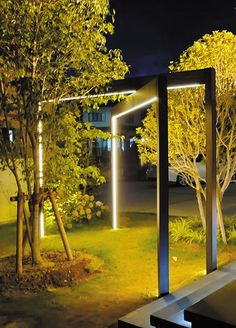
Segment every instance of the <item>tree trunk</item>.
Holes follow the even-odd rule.
[[[26,228],[23,239],[23,248],[22,253],[24,256],[24,252],[27,241],[28,240],[31,251],[31,255],[33,252],[32,246],[31,229],[31,225],[30,220],[31,222],[31,217],[28,212],[24,201],[23,206],[23,208],[25,223]]]
[[[16,249],[16,272],[18,276],[21,276],[23,271],[22,259],[22,255],[23,235],[23,194],[18,194],[17,209],[17,238]]]
[[[198,205],[200,216],[202,223],[204,231],[206,231],[206,221],[204,208],[203,203],[201,192],[199,189],[196,189],[196,194]]]
[[[218,221],[220,228],[222,239],[222,241],[225,243],[223,244],[227,244],[227,240],[225,230],[223,219],[222,209],[222,205],[218,194],[217,193],[216,205],[217,209],[217,213]]]
[[[65,251],[66,251],[67,257],[69,261],[73,260],[72,252],[71,251],[67,237],[64,227],[63,223],[60,216],[56,203],[56,201],[55,196],[53,191],[49,191],[49,195],[52,205],[55,217],[58,227],[63,243]]]
[[[28,204],[29,210],[29,214],[27,213],[26,206],[25,207],[24,214],[26,214],[29,219],[28,220],[29,225],[30,229],[31,248],[31,254],[33,254],[32,245],[32,223],[33,211],[32,204],[32,200],[33,199],[29,200]],[[26,244],[28,240],[28,236],[27,229],[24,233],[23,240],[23,254],[24,252],[24,251]]]

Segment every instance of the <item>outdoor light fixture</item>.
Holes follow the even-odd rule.
[[[130,113],[142,108],[143,108],[151,104],[158,99],[156,98],[158,97],[154,97],[142,103],[127,110],[126,111],[119,114],[113,116],[113,118],[119,118],[125,115],[130,114]]]
[[[131,90],[124,90],[117,92],[111,92],[99,94],[81,96],[62,98],[59,99],[59,102],[73,101],[78,100],[89,98],[93,98],[104,97],[119,95],[126,95],[133,94],[137,91],[133,89],[129,89]],[[43,186],[43,152],[42,131],[43,127],[41,119],[40,121],[39,119],[38,127],[39,141],[39,184],[42,189]],[[40,237],[44,237],[45,233],[44,215],[43,210],[41,208],[39,221],[40,229]],[[42,103],[53,103],[54,101],[55,100],[51,99],[47,101],[42,101]],[[38,112],[42,111],[41,103],[39,103],[38,108]],[[115,131],[113,135],[117,134],[116,133]],[[112,143],[114,142],[113,140]]]
[[[113,229],[117,229],[118,227],[118,161],[117,150],[118,146],[117,141],[118,138],[117,133],[117,119],[121,117],[143,108],[157,101],[157,96],[156,96],[143,102],[123,111],[118,114],[112,116],[111,122],[112,140],[112,225]],[[193,88],[201,86],[201,84],[197,83],[188,84],[168,86],[167,90],[179,89],[188,88]]]
[[[217,238],[216,193],[216,114],[215,91],[215,70],[210,68],[200,70],[170,73],[171,74],[160,74],[143,87],[113,107],[111,120],[112,128],[112,203],[113,208],[112,213],[112,225],[115,230],[119,227],[118,216],[118,192],[119,188],[118,181],[118,155],[117,150],[118,128],[117,119],[137,110],[154,103],[157,110],[157,116],[158,132],[157,136],[158,144],[157,169],[157,215],[158,243],[157,247],[158,259],[158,287],[159,297],[169,293],[169,204],[168,181],[168,90],[174,89],[193,88],[201,86],[205,87],[206,128],[206,272],[209,273],[213,271],[217,268]]]
[[[169,86],[168,85],[167,90],[178,89],[189,88],[193,88],[201,86],[203,84],[196,83],[195,84],[191,84],[179,85]]]
[[[39,160],[39,185],[41,189],[43,186],[43,146],[42,137],[43,125],[41,120],[39,120],[38,125],[38,134],[39,148],[38,152]],[[43,208],[41,208],[39,213],[40,237],[44,237],[45,233],[45,229],[44,218]],[[41,103],[39,103],[38,108],[38,109],[39,114],[42,110]]]
[[[60,97],[59,102],[71,101],[76,100],[80,100],[90,98],[106,97],[108,96],[123,95],[132,94],[136,92],[136,90],[132,90],[133,89],[129,90],[125,90],[117,92],[111,92],[99,94],[88,95],[80,96],[71,97],[61,98]],[[52,103],[56,100],[51,99],[47,101],[42,101],[45,103]]]
[[[118,227],[118,196],[117,198],[118,192],[118,166],[117,145],[117,141],[118,137],[117,132],[117,119],[121,117],[137,110],[145,107],[151,104],[157,100],[157,96],[152,98],[136,106],[132,107],[121,113],[116,115],[112,116],[111,122],[112,140],[112,225],[113,229],[117,229]]]
[[[116,117],[112,117],[111,123],[112,137],[112,205],[113,203],[112,210],[112,225],[113,229],[117,229],[118,216],[117,207],[117,195],[118,191],[117,184],[117,167],[118,169],[117,162],[117,144],[116,140],[117,136],[117,119]]]

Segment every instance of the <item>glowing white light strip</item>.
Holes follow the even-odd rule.
[[[39,184],[42,189],[43,185],[43,153],[42,134],[43,126],[41,120],[39,120],[38,127],[38,131],[39,135],[38,139],[39,143]],[[41,209],[39,215],[40,233],[40,237],[44,237],[45,233],[44,215],[43,210],[44,209]],[[39,113],[42,109],[41,106],[41,103],[39,103],[38,109]]]
[[[117,172],[118,168],[117,164],[117,138],[116,140],[117,134],[117,121],[116,117],[112,117],[111,126],[112,124],[112,225],[113,229],[117,229],[118,225],[118,221],[117,202],[118,189],[117,178]]]
[[[106,96],[121,95],[131,94],[136,92],[136,90],[122,90],[124,91],[116,92],[112,92],[94,95],[71,97],[63,98],[59,99],[59,102],[78,100],[88,98],[93,98]],[[39,182],[41,188],[43,185],[43,155],[42,134],[42,123],[40,120],[38,125],[39,139]],[[45,229],[44,218],[43,209],[40,213],[40,237],[43,237],[45,234]],[[52,99],[47,101],[42,101],[42,103],[51,103],[55,101]],[[41,103],[39,103],[38,109],[39,113],[42,109],[41,107]],[[116,142],[115,138],[112,141],[112,145],[114,142],[114,149],[115,147]],[[114,163],[116,163],[118,159],[115,159]],[[113,226],[114,229],[116,229],[116,225],[115,227]],[[113,203],[117,205],[117,202]],[[115,131],[114,136],[116,133]]]
[[[202,85],[198,83],[194,83],[196,84],[191,84],[181,85],[171,86],[167,87],[168,90],[175,89],[190,88],[198,87]]]
[[[149,105],[157,100],[157,97],[153,97],[147,101],[142,103],[127,110],[126,111],[119,114],[113,116],[111,120],[112,140],[112,225],[113,229],[117,229],[118,227],[118,166],[117,145],[117,118],[122,117],[122,116],[132,112],[141,108]]]
[[[122,90],[124,91],[114,92],[103,93],[101,94],[87,95],[74,97],[60,98],[59,101],[60,102],[75,100],[79,100],[89,98],[94,98],[103,97],[119,95],[132,94],[136,92],[136,90]],[[47,101],[43,101],[43,103],[51,103],[55,101],[52,99],[51,99]]]
[[[117,133],[117,118],[119,118],[134,111],[142,108],[151,104],[157,100],[157,97],[154,97],[144,102],[125,111],[119,114],[113,116],[111,121],[112,137],[112,192],[112,201],[113,205],[112,214],[112,223],[113,229],[117,229],[118,225],[118,172],[118,168],[117,147],[117,143],[116,139]],[[178,86],[179,85],[167,87],[168,90],[174,89],[189,88],[198,87],[202,84],[188,84],[184,85]]]
[[[129,109],[124,112],[121,113],[114,116],[112,116],[118,118],[128,114],[143,107],[147,106],[157,100],[157,97],[154,97],[152,98],[147,101],[140,104]]]

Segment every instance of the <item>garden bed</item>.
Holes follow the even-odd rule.
[[[36,293],[44,290],[48,290],[53,288],[70,287],[74,284],[77,284],[93,275],[102,271],[102,261],[96,257],[91,255],[82,253],[78,251],[73,251],[73,261],[68,261],[64,252],[58,251],[48,251],[43,253],[42,254],[42,264],[38,265],[31,265],[31,256],[25,256],[23,259],[23,275],[19,278],[15,272],[15,256],[9,256],[0,259],[0,292],[31,292]]]

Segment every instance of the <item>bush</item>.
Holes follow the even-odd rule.
[[[64,192],[59,191],[56,196],[59,211],[64,224],[64,225],[68,230],[72,228],[74,223],[79,223],[88,222],[95,219],[99,219],[105,216],[109,208],[100,201],[95,200],[94,196],[86,194],[83,195],[80,191],[75,193],[68,197],[65,197]],[[45,202],[44,209],[46,222],[49,226],[54,224],[54,216],[51,204],[48,200]]]
[[[204,232],[202,227],[197,218],[181,218],[174,221],[170,222],[169,229],[170,238],[172,242],[184,241],[188,243],[193,243],[191,242],[200,243],[205,243],[205,232]]]
[[[206,235],[203,229],[201,221],[197,218],[188,217],[190,218],[180,218],[170,222],[169,227],[169,232],[170,238],[172,242],[184,241],[188,243],[194,242],[200,244],[205,243],[206,239]],[[226,231],[227,239],[230,243],[236,244],[236,217],[225,217],[224,222]],[[220,242],[222,241],[221,236],[219,229],[218,230],[217,237],[217,241]]]

